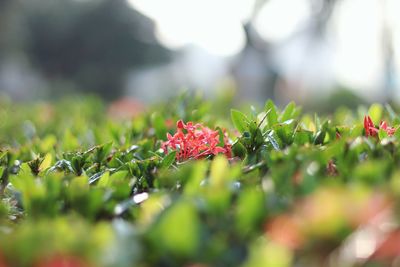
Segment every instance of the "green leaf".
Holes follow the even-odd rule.
[[[242,267],[257,267],[261,266],[270,267],[286,267],[293,266],[292,262],[294,257],[292,251],[288,247],[281,245],[277,242],[272,242],[264,238],[258,238],[255,242],[250,248],[248,256]]]
[[[288,120],[283,123],[276,124],[273,128],[276,134],[282,142],[282,145],[286,146],[291,145],[293,141],[294,121],[290,119],[291,120]]]
[[[210,183],[212,186],[219,187],[223,186],[227,179],[229,164],[225,156],[220,155],[215,157],[211,165],[210,176]]]
[[[179,201],[162,214],[159,221],[155,226],[150,233],[150,238],[154,246],[158,247],[159,251],[167,251],[177,256],[178,255],[183,256],[194,255],[199,246],[200,237],[200,222],[194,206],[190,202],[184,201]],[[185,226],[179,227],[184,221]]]
[[[45,171],[49,168],[51,167],[52,163],[52,155],[49,153],[47,153],[44,158],[40,165],[40,171]]]
[[[314,123],[316,130],[320,130],[321,128],[321,124],[319,116],[318,116],[316,112],[314,115]]]
[[[248,125],[250,121],[249,120],[246,115],[239,111],[234,109],[232,109],[231,112],[231,118],[234,125],[237,130],[241,133],[242,133],[247,130],[248,130]]]
[[[100,163],[103,161],[104,161],[111,151],[113,143],[111,142],[109,142],[107,143],[96,147],[94,157],[94,161],[98,163]]]
[[[381,119],[382,119],[383,112],[383,108],[381,104],[378,104],[376,103],[371,105],[368,111],[368,113],[375,125],[377,125],[379,124]]]
[[[317,145],[322,144],[324,143],[327,131],[330,122],[327,120],[321,125],[320,125],[319,130],[315,135],[314,138],[314,144]],[[317,119],[315,119],[319,121],[318,116]],[[321,123],[320,122],[317,123],[319,124]]]
[[[381,140],[388,137],[388,135],[386,131],[382,129],[379,129],[378,134],[380,140]]]
[[[400,122],[400,120],[398,116],[393,109],[390,104],[386,103],[388,104],[385,104],[385,108],[387,112],[389,115],[391,121],[396,124]]]
[[[197,161],[192,165],[194,166],[189,166],[190,168],[190,174],[187,174],[188,178],[187,177],[188,181],[186,184],[184,189],[184,193],[187,195],[196,195],[199,191],[201,187],[201,183],[204,178],[205,177],[208,170],[208,165],[206,161]]]
[[[177,151],[173,151],[171,152],[163,158],[161,164],[161,168],[165,168],[166,169],[170,167],[175,161]]]
[[[268,124],[270,127],[277,123],[278,123],[278,116],[276,107],[273,102],[272,100],[268,100],[266,104],[264,109],[267,114],[267,118]]]
[[[105,172],[104,175],[103,173],[99,179],[98,186],[101,187],[108,187],[110,184],[110,174],[109,172]]]
[[[314,142],[312,142],[316,145],[323,144],[325,139],[326,133],[326,131],[322,129],[323,130],[318,131],[315,135],[314,138]]]
[[[275,150],[280,150],[280,147],[279,142],[275,137],[275,136],[274,132],[272,132],[268,134],[266,138],[267,138]]]
[[[292,119],[295,112],[296,106],[294,102],[290,102],[285,108],[280,117],[280,121],[283,122],[288,121],[286,120]]]
[[[113,184],[114,181],[122,180],[126,178],[128,176],[129,172],[129,171],[122,170],[124,171],[119,171],[114,173],[110,176],[110,180]]]
[[[224,147],[225,143],[224,132],[220,127],[217,127],[216,129],[219,133],[219,141],[218,146],[223,147]]]
[[[297,130],[294,135],[294,143],[296,143],[298,145],[303,145],[307,143],[311,143],[312,139],[313,132],[301,129],[299,130]]]
[[[240,159],[244,159],[246,155],[246,149],[244,145],[238,140],[233,144],[232,149],[233,155],[242,158]]]
[[[254,231],[261,222],[263,217],[265,213],[265,200],[263,192],[260,190],[248,189],[243,191],[239,197],[237,206],[236,221],[235,221],[237,229],[240,234],[245,234],[251,231]]]
[[[158,139],[164,139],[166,135],[167,129],[165,124],[165,120],[161,115],[156,112],[152,114],[152,123],[155,130],[156,135]]]

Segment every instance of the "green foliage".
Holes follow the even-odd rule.
[[[237,110],[233,109],[231,111],[231,118],[233,123],[237,130],[241,133],[245,132],[249,127],[249,123],[250,123],[248,119],[244,114]]]
[[[396,262],[398,255],[378,245],[367,255],[353,249],[364,240],[366,231],[377,224],[379,244],[399,232],[400,169],[399,130],[392,136],[380,128],[376,137],[364,137],[363,116],[369,114],[376,124],[383,119],[396,129],[400,121],[394,108],[376,104],[353,111],[341,108],[328,117],[304,113],[292,102],[282,109],[269,100],[261,111],[253,110],[251,115],[232,108],[230,116],[228,107],[220,107],[222,114],[211,113],[212,107],[225,102],[208,102],[197,96],[183,95],[175,100],[167,101],[130,120],[120,121],[107,115],[105,106],[96,99],[68,100],[57,103],[17,104],[1,100],[2,130],[0,134],[0,266],[43,266],[50,261],[71,261],[77,266],[319,266],[360,266],[366,263],[381,266]],[[163,152],[161,146],[167,133],[174,134],[177,119],[203,123],[228,134],[232,144],[232,159],[220,154],[203,159],[180,162],[175,161],[177,151]]]

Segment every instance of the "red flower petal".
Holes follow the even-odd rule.
[[[365,133],[367,137],[370,135],[369,129],[369,125],[367,116],[364,116],[364,125]]]
[[[177,132],[173,136],[168,133],[167,136],[168,141],[163,142],[161,146],[165,153],[169,152],[167,148],[177,151],[176,160],[181,161],[193,158],[202,158],[211,155],[215,155],[221,153],[225,154],[227,157],[231,157],[231,145],[229,144],[229,140],[225,132],[223,138],[224,142],[223,147],[218,146],[220,142],[220,131],[213,130],[200,124],[196,124],[188,121],[186,125],[181,119],[177,123]],[[186,130],[185,133],[181,130]]]
[[[381,129],[383,130],[390,136],[391,136],[398,130],[393,127],[388,126],[388,125],[386,121],[381,121],[379,125],[379,128],[376,128],[371,119],[370,116],[365,116],[364,119],[364,126],[366,137],[371,136],[377,136],[380,128]]]
[[[182,120],[179,120],[177,123],[177,127],[178,129],[182,129],[186,126],[185,125]]]

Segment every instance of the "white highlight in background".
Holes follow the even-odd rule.
[[[311,12],[308,0],[269,0],[262,8],[255,20],[255,26],[257,30],[265,40],[272,42],[280,42],[291,36],[295,31],[301,29],[302,25],[306,22],[309,17]]]
[[[129,3],[135,8],[155,21],[157,29],[156,33],[161,43],[172,49],[177,49],[190,44],[198,46],[210,53],[222,56],[230,56],[236,54],[241,51],[245,44],[245,35],[243,29],[242,24],[250,15],[254,4],[254,0],[221,0],[217,1],[213,0],[129,0]]]
[[[336,32],[336,39],[335,70],[337,79],[344,84],[355,88],[359,88],[363,90],[376,88],[383,84],[383,58],[382,35],[382,7],[379,0],[347,0],[339,3],[334,19],[334,25]]]

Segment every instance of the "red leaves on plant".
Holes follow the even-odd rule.
[[[386,121],[381,121],[379,127],[375,127],[375,126],[370,116],[365,116],[364,119],[364,127],[366,136],[373,136],[373,137],[377,136],[378,133],[380,129],[384,130],[389,136],[391,136],[395,133],[397,129],[394,128],[387,125]]]
[[[231,147],[227,135],[223,132],[223,146],[219,146],[220,142],[220,132],[217,130],[211,130],[210,128],[206,127],[199,123],[195,124],[192,122],[188,122],[185,124],[181,119],[177,123],[177,131],[173,136],[167,132],[167,141],[162,144],[163,151],[167,154],[169,149],[177,152],[176,157],[177,161],[183,161],[189,159],[197,159],[206,157],[210,155],[224,154],[229,158],[231,158]]]

